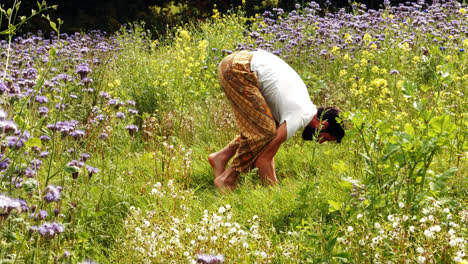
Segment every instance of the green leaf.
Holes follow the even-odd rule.
[[[82,170],[78,167],[74,166],[68,166],[63,169],[68,173],[72,173],[79,172]]]
[[[430,129],[429,135],[434,136],[438,136],[442,134],[451,134],[456,129],[456,125],[450,122],[450,117],[447,115],[443,115],[445,116],[440,116],[432,118],[429,123],[429,131]]]
[[[339,210],[340,210],[341,206],[341,203],[333,200],[328,200],[329,208],[329,212],[333,212]]]
[[[18,125],[18,127],[22,129],[25,128],[26,124],[23,118],[19,115],[15,115],[14,119],[13,117],[14,122]]]
[[[54,28],[54,31],[58,32],[56,31],[58,31],[56,25],[56,23],[52,21],[49,22],[49,23],[52,28],[53,30]]]
[[[38,138],[32,138],[28,140],[25,145],[28,147],[39,147],[39,149],[42,145],[42,143],[40,139]]]

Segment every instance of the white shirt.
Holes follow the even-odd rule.
[[[251,62],[251,71],[255,72],[259,83],[259,89],[271,111],[274,118],[280,124],[286,121],[287,133],[287,139],[293,136],[298,130],[303,128],[310,122],[317,111],[316,106],[311,102],[307,88],[305,84],[296,71],[289,66],[285,61],[271,53],[263,50],[252,51],[253,56]]]

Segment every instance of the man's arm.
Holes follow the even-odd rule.
[[[281,145],[287,138],[287,131],[286,122],[284,122],[277,128],[276,135],[260,155],[255,163],[256,167],[258,168],[258,172],[261,179],[264,183],[268,183],[273,185],[277,185],[277,180],[273,161],[275,156]]]

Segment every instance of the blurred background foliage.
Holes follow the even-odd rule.
[[[292,10],[296,4],[305,5],[311,1],[297,0],[237,0],[231,1],[221,0],[106,0],[48,0],[46,4],[59,6],[56,10],[49,12],[52,19],[61,18],[64,22],[61,29],[62,33],[69,33],[82,31],[99,30],[112,33],[118,30],[122,25],[130,22],[143,21],[148,29],[155,33],[154,36],[167,32],[167,28],[193,20],[202,20],[213,15],[214,8],[222,14],[242,5],[247,16],[253,16],[275,7],[283,8],[286,12]],[[350,8],[354,1],[346,0],[317,0],[324,12],[333,12],[340,8]],[[52,30],[47,22],[37,16],[33,22],[23,27],[19,33],[36,32],[40,30],[46,33]],[[37,0],[23,0],[17,17],[29,15],[32,9],[37,9]],[[382,7],[383,1],[364,0],[366,1],[357,1],[371,9],[378,9]],[[0,4],[5,9],[10,8],[16,0],[1,0]],[[395,5],[406,2],[404,0],[392,0],[390,4]],[[424,1],[429,4],[433,1]]]

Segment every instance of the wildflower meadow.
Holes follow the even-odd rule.
[[[168,29],[164,36],[155,36],[140,22],[125,24],[114,34],[96,31],[67,34],[60,32],[61,20],[54,21],[47,16],[48,6],[43,1],[29,17],[15,18],[15,7],[1,6],[0,12],[9,22],[0,26],[0,263],[468,263],[468,192],[468,99],[468,5],[455,1],[441,0],[428,4],[422,0],[398,5],[384,0],[380,10],[372,10],[359,3],[333,13],[314,2],[297,4],[291,12],[276,8],[248,18],[242,5],[223,15],[215,10],[210,18]],[[259,48],[272,52],[290,64],[306,83],[313,102],[319,106],[339,106],[343,111],[342,120],[347,132],[341,144],[303,141],[299,134],[284,143],[275,158],[279,187],[263,186],[255,170],[241,174],[241,182],[234,192],[223,194],[215,188],[213,171],[207,160],[208,154],[223,148],[237,133],[236,123],[217,77],[217,65],[226,55],[238,50]],[[32,17],[42,14],[53,30],[52,34],[33,32],[19,36],[16,31]]]

